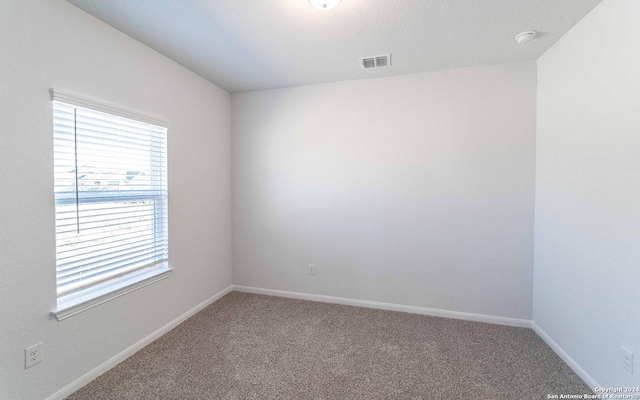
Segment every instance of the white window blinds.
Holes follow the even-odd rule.
[[[132,274],[145,269],[167,267],[168,252],[167,227],[167,191],[166,128],[129,118],[94,110],[65,101],[57,101],[53,100],[54,165],[56,240],[56,280],[58,297],[65,296],[117,279],[125,279]]]

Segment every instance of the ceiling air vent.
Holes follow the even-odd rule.
[[[365,69],[376,68],[386,67],[391,65],[391,54],[386,54],[382,55],[361,58],[360,61],[361,66]]]

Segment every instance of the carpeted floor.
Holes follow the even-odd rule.
[[[339,400],[362,399],[547,399],[548,394],[583,394],[592,392],[532,330],[457,320],[232,292],[126,360],[68,398],[73,400],[128,399],[275,399],[334,399]]]

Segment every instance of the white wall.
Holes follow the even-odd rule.
[[[425,73],[232,95],[232,133],[233,237],[234,284],[522,319],[531,319],[534,190],[536,62],[511,64]],[[316,264],[316,276],[307,275],[307,264]]]
[[[535,232],[534,321],[600,386],[640,386],[640,298],[638,288],[640,280],[640,4],[637,0],[605,0],[538,60],[538,112]],[[631,375],[622,368],[620,346],[625,346],[636,354],[635,373]]]
[[[0,2],[0,308],[0,399],[43,399],[231,284],[230,165],[230,94],[62,0],[22,0]],[[48,91],[52,87],[78,93],[158,116],[169,121],[170,258],[176,272],[167,279],[60,322],[48,316],[56,305],[55,284],[54,211],[52,153],[52,111]],[[23,348],[39,342],[44,344],[44,362],[24,371]]]

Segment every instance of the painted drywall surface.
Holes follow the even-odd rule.
[[[602,0],[596,0],[375,0],[346,0],[330,12],[320,12],[306,0],[162,1],[160,8],[157,0],[68,0],[76,5],[232,92],[261,90],[446,69],[530,60],[537,58]],[[382,54],[392,52],[393,68],[368,69],[365,74],[358,66],[359,58]],[[531,27],[546,32],[525,46],[517,46],[513,35]]]
[[[536,63],[529,62],[416,74],[276,90],[232,94],[233,280],[239,285],[525,319],[531,319],[534,189]],[[307,274],[307,264],[316,264],[316,275]]]
[[[640,280],[640,51],[640,2],[633,0],[605,0],[538,60],[538,93],[534,292],[534,321],[601,386],[640,386],[640,292],[637,287]],[[621,345],[636,353],[636,365],[633,375],[622,368]]]
[[[62,0],[42,1],[4,1],[0,6],[0,136],[0,399],[43,399],[231,284],[230,166],[230,95],[180,66]],[[81,94],[161,117],[170,122],[168,160],[169,166],[170,258],[175,271],[171,277],[61,322],[51,318],[48,313],[56,307],[51,107],[48,90],[52,87]],[[43,342],[44,361],[28,370],[24,369],[23,349],[38,342]]]

